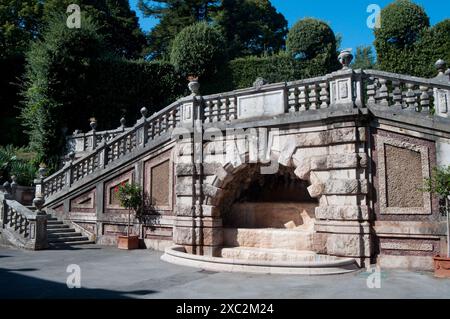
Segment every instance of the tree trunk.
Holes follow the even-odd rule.
[[[130,224],[131,214],[131,210],[129,210],[128,213],[128,221],[127,234],[128,239],[130,235]]]
[[[447,257],[450,258],[450,218],[449,201],[449,197],[446,197],[445,202],[445,209],[447,217]]]

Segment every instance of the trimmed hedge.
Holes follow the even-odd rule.
[[[263,57],[252,57],[240,58],[230,61],[229,66],[229,72],[232,79],[225,79],[231,82],[232,88],[243,88],[252,86],[254,82],[258,77],[262,77],[271,83],[297,80],[319,76],[332,72],[336,70],[336,66],[330,67],[324,61],[329,57],[320,55],[310,61],[299,61],[284,53]]]

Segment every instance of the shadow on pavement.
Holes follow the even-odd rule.
[[[101,289],[82,288],[76,289],[69,289],[66,284],[43,279],[37,278],[22,274],[19,272],[31,272],[37,270],[32,268],[22,269],[8,269],[0,268],[0,293],[0,299],[44,299],[48,298],[55,299],[133,299],[131,295],[142,296],[155,293],[157,292],[150,290],[128,291],[117,291]]]

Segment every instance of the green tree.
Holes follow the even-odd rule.
[[[191,25],[197,22],[206,21],[210,21],[213,13],[217,8],[218,0],[186,0],[182,1],[178,0],[139,0],[138,6],[145,16],[158,18],[159,22],[152,30],[149,35],[149,49],[151,58],[166,57],[170,54],[170,47],[171,43],[177,34],[187,26]]]
[[[339,68],[337,57],[337,44],[336,37],[332,29],[324,22],[316,19],[308,18],[299,21],[291,28],[287,36],[286,45],[287,53],[292,56],[295,60],[305,62],[311,63],[310,68],[319,68],[321,69],[320,73],[328,73],[334,71]]]
[[[431,28],[428,16],[422,7],[408,0],[397,0],[389,5],[381,11],[381,28],[374,30],[375,36],[375,46],[377,53],[377,68],[386,71],[424,77],[431,77],[435,75],[434,63],[440,58],[445,58],[449,56],[450,38],[450,29],[448,19]]]
[[[2,0],[0,3],[0,68],[1,72],[0,81],[0,145],[5,144],[12,143],[17,145],[24,144],[26,138],[21,132],[20,126],[16,118],[19,110],[15,108],[19,103],[20,98],[19,94],[20,90],[20,78],[24,72],[25,54],[29,47],[30,41],[34,39],[38,36],[41,24],[42,12],[42,5],[40,0]]]
[[[269,0],[223,0],[214,20],[221,27],[227,41],[230,57],[240,57],[248,55],[260,55],[263,53],[276,53],[284,48],[285,40],[288,31],[287,22],[284,16],[275,9]]]
[[[375,63],[375,59],[372,48],[371,46],[359,46],[361,47],[357,47],[355,57],[353,62],[351,66],[354,69],[370,69],[374,68]]]
[[[47,21],[55,14],[66,14],[67,7],[71,4],[76,4],[80,6],[81,11],[86,17],[90,17],[95,22],[98,27],[98,31],[103,37],[109,48],[119,55],[128,58],[134,58],[141,57],[146,44],[146,38],[139,26],[139,22],[135,12],[131,10],[128,0],[46,0],[44,7],[44,16]]]
[[[104,54],[104,46],[96,25],[88,18],[84,18],[82,29],[69,29],[66,25],[66,15],[53,17],[41,39],[34,43],[27,55],[26,81],[24,94],[25,104],[22,112],[22,116],[30,141],[30,147],[37,155],[36,162],[47,162],[51,167],[55,167],[59,161],[58,157],[64,144],[64,133],[70,125],[78,125],[77,120],[83,117],[82,114],[89,114],[90,110],[85,110],[91,105],[87,101],[93,97],[92,90],[97,84],[89,83],[91,66]]]
[[[38,34],[41,23],[42,11],[42,5],[40,0],[3,0],[0,4],[0,59],[10,58],[12,56],[23,56],[24,53],[28,48],[30,41],[35,38]]]
[[[225,43],[224,37],[218,29],[209,25],[205,22],[200,22],[185,28],[175,38],[171,49],[170,59],[175,68],[185,76],[191,75],[200,77],[213,76],[217,71],[219,66],[224,64],[226,57],[224,53]]]

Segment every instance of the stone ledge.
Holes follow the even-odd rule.
[[[360,269],[353,258],[342,258],[330,256],[323,256],[328,258],[329,261],[296,263],[288,262],[276,262],[250,261],[202,256],[192,255],[187,253],[184,247],[175,246],[167,249],[165,254],[160,258],[164,261],[182,266],[198,268],[211,271],[226,272],[241,272],[248,273],[271,274],[304,275],[320,275],[341,274],[355,271]]]
[[[375,231],[378,236],[390,236],[394,235],[411,236],[445,236],[446,232],[446,222],[422,222],[400,221],[376,221],[374,227]]]
[[[434,268],[433,259],[432,257],[418,256],[405,256],[383,255],[379,255],[378,258],[378,264],[381,268],[390,269],[420,270],[423,271],[432,271]]]
[[[328,180],[325,184],[324,190],[322,195],[351,195],[368,194],[368,185],[367,180],[339,179],[341,180]]]
[[[311,157],[311,161],[310,168],[311,171],[317,171],[339,169],[346,169],[364,167],[367,165],[367,155],[363,153],[359,153],[357,154],[337,154],[322,156],[317,156]]]
[[[317,219],[330,220],[344,220],[361,221],[365,221],[369,220],[369,211],[367,206],[330,206],[326,207],[317,207],[315,210],[315,214]]]

